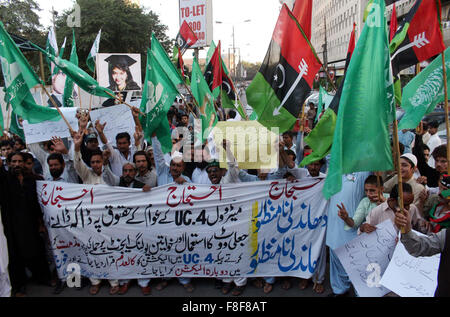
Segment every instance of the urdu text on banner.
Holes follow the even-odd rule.
[[[73,262],[79,265],[82,276],[109,279],[127,279],[151,277],[221,277],[292,276],[310,278],[315,271],[325,235],[327,220],[326,212],[327,202],[321,195],[324,179],[314,178],[291,183],[283,180],[223,185],[171,184],[155,188],[148,192],[127,188],[39,181],[37,186],[38,198],[42,208],[59,277],[68,277],[67,266]]]

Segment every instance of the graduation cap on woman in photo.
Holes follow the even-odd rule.
[[[110,85],[108,88],[116,92],[121,92],[118,96],[120,99],[125,100],[126,96],[126,91],[141,90],[141,87],[134,81],[129,67],[136,63],[137,61],[127,55],[121,55],[113,54],[106,58],[105,60],[108,64],[109,81]],[[112,106],[118,102],[113,99],[109,99],[104,102],[103,106]]]
[[[110,84],[109,88],[114,91],[118,91],[141,90],[140,86],[134,81],[132,75],[130,71],[130,66],[136,63],[136,60],[127,55],[116,55],[112,54],[104,60],[109,64],[108,71],[109,69],[109,80]]]

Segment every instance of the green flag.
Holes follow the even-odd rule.
[[[71,78],[67,77],[66,78],[65,85],[63,95],[63,105],[66,107],[74,107],[74,101],[73,94],[74,86],[74,82]],[[73,28],[73,37],[71,51],[70,58],[70,62],[77,66],[78,66],[78,58],[76,50],[76,46],[75,33]]]
[[[111,98],[111,95],[115,95],[113,91],[107,88],[100,86],[97,81],[88,74],[83,70],[69,61],[53,55],[51,55],[37,46],[31,43],[35,47],[48,57],[60,70],[73,80],[77,85],[90,94],[92,94],[101,97]]]
[[[65,50],[66,41],[66,37],[65,36],[63,43],[59,52],[59,57],[62,58]],[[59,71],[58,67],[55,66],[52,74],[53,75],[57,74]]]
[[[170,136],[170,131],[164,125],[165,120],[168,127],[167,113],[174,100],[178,93],[176,87],[155,56],[162,53],[154,51],[163,48],[152,43],[152,47],[147,54],[147,60],[146,73],[141,102],[140,109],[147,116],[141,116],[140,119],[144,132],[144,136],[146,140],[151,141],[152,134],[156,132],[164,153],[170,152],[172,148],[172,144]]]
[[[161,67],[168,77],[174,86],[177,87],[177,85],[184,84],[180,74],[175,67],[164,49],[157,39],[154,33],[152,33],[151,42],[151,52],[155,59]]]
[[[196,59],[194,59],[192,67],[191,84],[191,90],[193,95],[200,107],[201,120],[202,124],[201,135],[197,135],[198,139],[203,143],[207,139],[209,132],[216,124],[218,120],[215,111],[213,101],[214,103],[214,97],[209,88],[208,84],[204,78],[199,65]]]
[[[17,46],[11,38],[4,28],[3,23],[0,22],[0,61],[5,84],[5,101],[11,104],[16,114],[27,120],[31,123],[36,123],[48,120],[54,121],[59,120],[59,113],[54,109],[37,105],[29,90],[40,83],[40,81]]]
[[[389,170],[393,168],[388,126],[395,116],[395,110],[393,90],[392,73],[390,62],[388,35],[386,20],[384,15],[385,9],[385,0],[375,0],[369,4],[367,9],[368,13],[367,19],[348,67],[339,106],[331,152],[329,168],[323,191],[326,200],[342,189],[342,174],[360,171],[378,171]]]
[[[409,82],[403,89],[402,102],[401,107],[406,111],[399,124],[399,129],[412,129],[418,126],[423,116],[433,111],[438,103],[443,102],[445,98],[444,91],[444,86],[442,60],[442,53],[429,65]],[[448,75],[450,72],[450,47],[445,50],[446,69]],[[447,85],[450,85],[449,77],[447,74]]]
[[[46,43],[46,50],[49,54],[54,55],[58,55],[58,47],[56,37],[56,33],[54,27],[52,26],[49,31]],[[53,73],[54,69],[52,71],[52,65],[51,61],[47,58],[46,59],[50,69],[50,73]]]
[[[25,138],[23,126],[21,121],[21,117],[19,116],[12,110],[11,115],[9,130],[10,131],[15,134],[19,136],[21,139],[25,141],[26,140]]]
[[[96,57],[99,51],[99,46],[101,34],[101,28],[98,33],[92,46],[86,61],[86,64],[91,71],[95,73]]]

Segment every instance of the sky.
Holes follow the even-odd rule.
[[[236,54],[241,54],[241,60],[252,62],[262,62],[266,54],[281,5],[279,0],[212,0],[213,12],[213,40],[217,44],[220,39],[223,55],[232,47],[233,39],[232,32],[234,24],[234,37],[236,50]],[[140,4],[146,11],[151,10],[158,14],[162,23],[168,26],[167,35],[174,40],[179,30],[179,0],[140,0]],[[73,0],[60,0],[56,1],[36,0],[42,10],[39,14],[41,18],[41,24],[47,27],[51,25],[51,11],[53,6],[55,10],[61,13],[65,10],[73,8]],[[207,47],[200,54],[200,58],[206,56]],[[185,57],[187,57],[194,51],[190,50],[185,53]],[[219,21],[223,22],[221,25],[214,22]],[[242,22],[249,19],[251,22]],[[60,44],[61,39],[58,39],[58,44]]]

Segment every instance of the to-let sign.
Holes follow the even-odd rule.
[[[180,27],[185,20],[192,30],[197,36],[198,40],[192,47],[192,48],[208,46],[210,41],[208,36],[212,36],[212,4],[211,0],[179,0],[179,7]]]

